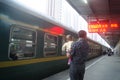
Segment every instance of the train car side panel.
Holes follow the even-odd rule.
[[[7,22],[6,24],[5,22],[1,20],[0,23],[0,38],[1,36],[0,41],[0,49],[1,47],[0,52],[0,61],[3,60],[1,61],[6,60],[8,60],[8,54],[5,53],[8,53],[9,42],[10,28],[10,27]],[[6,58],[6,56],[7,56],[7,57]]]

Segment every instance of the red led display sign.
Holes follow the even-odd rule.
[[[49,31],[57,34],[63,34],[64,33],[64,29],[63,29],[59,27],[53,27],[49,29]]]
[[[60,27],[56,26],[53,26],[53,27],[45,29],[45,31],[50,33],[51,34],[60,35],[64,33],[64,29]]]
[[[88,26],[88,31],[91,33],[96,33],[107,32],[109,30],[113,30],[118,28],[118,24],[116,23],[100,22],[101,23],[97,22],[90,22]]]

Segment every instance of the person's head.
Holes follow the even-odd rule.
[[[71,41],[73,38],[71,35],[67,35],[66,38],[67,41]]]
[[[78,37],[81,38],[86,38],[87,36],[87,35],[86,31],[82,30],[81,29],[78,33]]]

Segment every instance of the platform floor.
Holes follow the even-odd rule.
[[[109,56],[105,55],[107,56],[102,56],[98,58],[91,60],[86,63],[86,70],[84,78],[84,80],[120,80],[120,58],[119,56],[111,55],[113,56]],[[70,80],[69,75],[69,70],[69,69],[56,74],[42,80]]]

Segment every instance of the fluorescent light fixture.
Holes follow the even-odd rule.
[[[87,0],[82,0],[87,4],[88,3]]]

